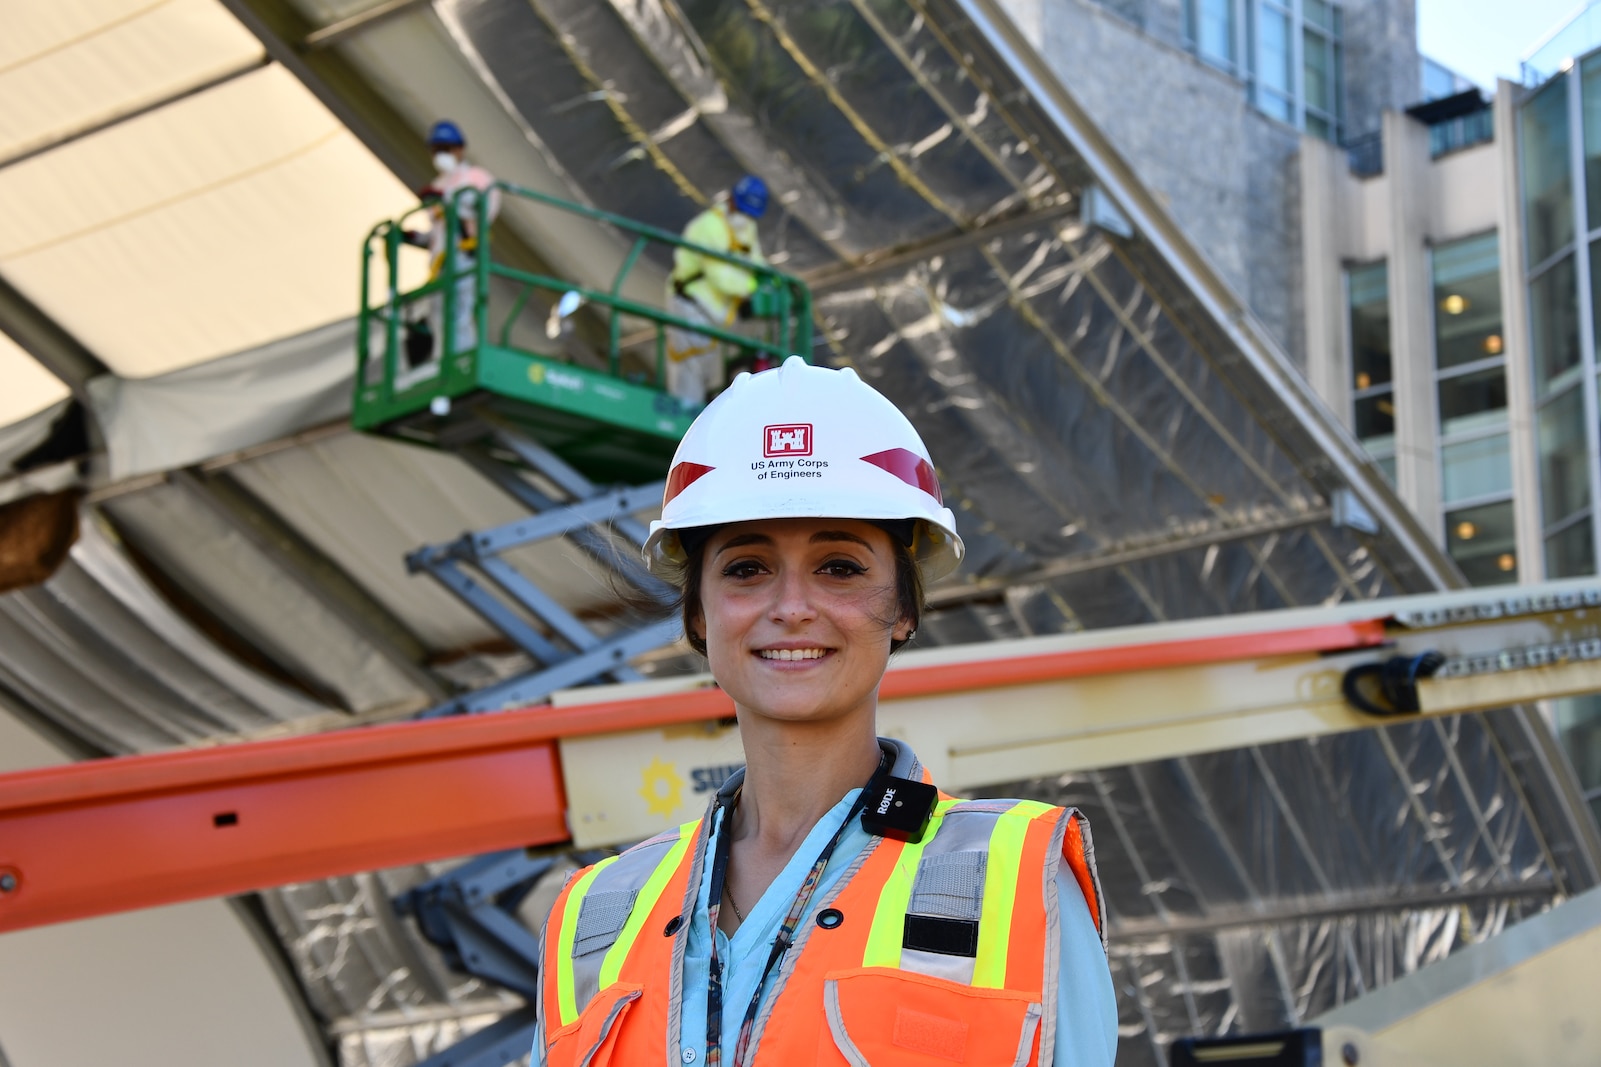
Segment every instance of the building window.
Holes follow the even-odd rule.
[[[1245,80],[1252,100],[1259,111],[1336,143],[1342,141],[1343,99],[1342,11],[1334,0],[1186,0],[1186,30],[1190,48],[1204,61]]]
[[[1459,509],[1446,514],[1447,549],[1467,579],[1474,585],[1507,584],[1517,580],[1513,504],[1509,499],[1504,502]]]
[[[1520,126],[1520,149],[1528,264],[1534,270],[1572,243],[1574,235],[1574,202],[1572,189],[1566,76],[1549,81],[1522,109]]]
[[[1439,246],[1432,254],[1436,380],[1438,402],[1441,479],[1448,550],[1470,580],[1477,584],[1507,583],[1516,579],[1516,568],[1498,236],[1494,233]]]
[[[1553,264],[1531,281],[1529,297],[1536,396],[1543,398],[1559,392],[1577,382],[1581,374],[1577,280],[1574,258],[1570,254]]]
[[[1206,62],[1231,73],[1237,70],[1237,47],[1236,0],[1191,0],[1188,13],[1188,34],[1197,55]]]
[[[1558,732],[1568,753],[1581,788],[1595,818],[1601,823],[1601,696],[1590,695],[1553,700],[1553,710]]]
[[[1575,386],[1548,400],[1541,406],[1537,418],[1537,429],[1543,521],[1549,530],[1564,524],[1589,508],[1589,473],[1586,452],[1586,433],[1582,390]]]
[[[1361,443],[1393,482],[1395,477],[1395,416],[1392,368],[1387,263],[1380,263],[1350,269],[1347,273],[1351,379],[1353,406],[1353,429]]]

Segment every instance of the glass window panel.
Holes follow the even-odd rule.
[[[1290,98],[1275,91],[1259,87],[1257,98],[1258,110],[1269,116],[1288,123],[1293,121],[1293,112],[1292,103]]]
[[[1492,233],[1437,247],[1432,256],[1435,313],[1434,317],[1437,366],[1443,369],[1502,355],[1504,351],[1498,234]]]
[[[1601,223],[1601,56],[1593,55],[1583,63],[1581,70],[1581,86],[1584,150],[1584,170],[1589,223],[1592,228]]]
[[[1198,11],[1196,34],[1199,52],[1203,58],[1227,69],[1233,69],[1235,57],[1235,39],[1234,0],[1196,0]]]
[[[1575,260],[1570,256],[1560,261],[1530,284],[1530,307],[1536,386],[1537,395],[1542,396],[1558,391],[1578,376],[1580,361]]]
[[[1590,517],[1586,518],[1547,538],[1545,544],[1547,576],[1553,579],[1593,575],[1595,571],[1594,548]]]
[[[1374,461],[1393,486],[1397,480],[1396,458],[1393,454],[1374,456]]]
[[[1515,536],[1512,501],[1505,501],[1455,511],[1446,515],[1447,550],[1473,585],[1505,584],[1516,580]]]
[[[1492,368],[1440,380],[1438,387],[1442,436],[1450,436],[1505,424],[1507,399],[1506,378],[1503,367]]]
[[[1537,265],[1571,242],[1574,234],[1573,191],[1571,185],[1566,76],[1559,76],[1548,82],[1522,109],[1520,126],[1520,147],[1529,265]]]
[[[1601,695],[1587,695],[1578,697],[1564,698],[1553,701],[1557,730],[1574,768],[1580,786],[1587,794],[1601,788]]]
[[[1355,402],[1355,431],[1358,439],[1372,450],[1392,442],[1394,434],[1394,408],[1393,395],[1389,390],[1377,395],[1359,398]]]
[[[1334,28],[1333,13],[1333,5],[1325,0],[1304,0],[1303,15],[1306,22],[1332,32]]]
[[[1289,15],[1264,5],[1260,10],[1258,30],[1259,50],[1258,76],[1262,85],[1287,96],[1291,92],[1292,80],[1292,54]]]
[[[1506,433],[1442,446],[1442,500],[1448,505],[1458,501],[1484,497],[1511,490],[1509,439]]]
[[[1392,381],[1390,326],[1386,263],[1381,263],[1350,270],[1347,277],[1350,308],[1350,331],[1352,358],[1352,387],[1357,390],[1368,389]]]
[[[1307,132],[1326,140],[1336,140],[1335,128],[1328,120],[1312,112],[1308,112],[1306,119],[1306,128]]]
[[[1307,28],[1303,33],[1303,47],[1304,95],[1306,106],[1328,114],[1335,112],[1330,51],[1326,37]]]
[[[1585,432],[1582,391],[1575,388],[1547,403],[1538,414],[1538,440],[1543,522],[1549,527],[1589,505],[1589,474],[1585,451]]]

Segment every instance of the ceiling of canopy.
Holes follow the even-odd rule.
[[[986,0],[340,0],[82,0],[16,7],[0,46],[0,199],[27,207],[0,218],[0,278],[99,363],[88,386],[0,305],[0,330],[30,337],[28,352],[0,340],[1,426],[61,404],[72,384],[99,425],[98,450],[80,477],[80,539],[47,583],[0,596],[0,695],[79,754],[136,752],[404,717],[453,689],[500,679],[525,664],[496,633],[402,563],[406,550],[516,516],[513,502],[457,458],[358,435],[342,426],[357,248],[374,220],[404,211],[427,172],[421,131],[446,114],[468,129],[472,155],[502,177],[673,229],[744,171],[763,174],[776,193],[763,244],[817,290],[822,361],[853,366],[906,410],[929,444],[971,555],[939,589],[918,640],[934,646],[1424,591],[1457,581],[1450,564],[1100,134]],[[1080,804],[1093,819],[1109,896],[1125,1064],[1164,1063],[1166,1041],[1186,1032],[1269,1028],[1304,1019],[1590,884],[1596,877],[1534,719],[1514,712],[1010,784],[1008,792]],[[261,898],[329,1041],[346,1064],[406,1065],[507,1008],[506,997],[449,973],[382,900],[429,873],[417,868],[270,891]],[[505,236],[571,278],[602,278],[626,251],[609,232],[540,213],[508,211]],[[604,629],[616,614],[607,578],[562,544],[522,549],[517,564],[567,607]],[[1379,528],[1372,536],[1332,520],[1352,504]],[[639,664],[646,673],[689,669],[675,653]]]

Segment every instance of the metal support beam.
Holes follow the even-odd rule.
[[[1214,526],[1196,531],[1182,531],[1176,536],[1153,539],[1147,543],[1120,546],[1105,551],[1067,558],[1033,570],[1014,575],[977,579],[968,583],[931,590],[926,597],[929,608],[938,608],[999,595],[1008,589],[1111,568],[1188,551],[1212,547],[1329,523],[1333,517],[1329,508],[1318,508],[1299,513],[1231,526]]]
[[[827,266],[805,274],[803,279],[815,294],[823,294],[860,284],[876,276],[1007,236],[1043,228],[1053,229],[1072,218],[1078,210],[1074,202],[1065,202],[993,219],[973,229],[955,231],[936,237],[891,248],[860,263]]]
[[[384,20],[424,4],[429,0],[382,0],[373,6],[327,25],[308,34],[304,40],[303,46],[307,51],[324,48],[353,36]]]
[[[0,276],[0,331],[8,335],[26,352],[67,385],[80,402],[88,406],[87,381],[109,372],[105,364],[87,348]]]

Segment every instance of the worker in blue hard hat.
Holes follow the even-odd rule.
[[[667,298],[671,314],[690,322],[729,327],[749,308],[748,300],[758,287],[758,277],[747,267],[710,257],[689,249],[677,248]],[[748,174],[686,225],[681,236],[694,245],[731,254],[758,264],[765,264],[756,224],[766,211],[770,192],[761,178]],[[674,328],[668,332],[667,390],[688,408],[701,405],[724,383],[724,345],[711,338],[688,329]]]
[[[499,214],[500,198],[493,176],[484,168],[465,161],[466,139],[460,127],[450,120],[440,120],[430,128],[427,141],[437,176],[423,192],[424,202],[429,205],[430,229],[425,233],[407,233],[408,242],[427,248],[430,254],[430,282],[442,274],[449,242],[445,223],[445,202],[455,203],[458,221],[453,264],[457,277],[451,343],[455,352],[474,348],[477,342],[474,270],[479,239],[478,196],[487,195],[487,212],[490,222]],[[408,334],[408,360],[413,366],[439,357],[438,344],[413,345],[414,330]],[[438,338],[443,337],[443,293],[432,299],[426,330]]]

